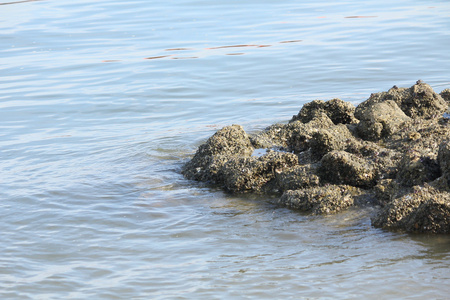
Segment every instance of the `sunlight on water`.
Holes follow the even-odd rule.
[[[273,1],[212,1],[180,0],[156,3],[143,1],[89,1],[0,1],[0,65],[2,72],[0,83],[0,197],[1,221],[0,295],[2,299],[200,299],[399,298],[444,299],[448,297],[450,239],[445,236],[419,236],[385,232],[369,225],[373,209],[351,210],[328,217],[309,216],[275,206],[274,197],[258,195],[229,195],[218,189],[185,180],[179,172],[182,165],[209,136],[225,125],[240,124],[250,133],[277,122],[286,122],[308,101],[338,97],[356,104],[368,98],[371,93],[389,89],[393,85],[409,87],[420,78],[439,92],[449,87],[450,7],[448,1],[367,1],[363,2],[328,1],[300,2],[291,0]]]

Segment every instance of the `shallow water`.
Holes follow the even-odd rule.
[[[235,196],[186,180],[179,173],[180,167],[195,151],[199,144],[222,126],[238,123],[251,133],[275,122],[285,122],[309,100],[338,98],[356,103],[364,101],[371,93],[389,89],[392,85],[409,87],[419,78],[430,84],[437,92],[450,87],[450,3],[446,1],[309,1],[210,1],[176,0],[169,3],[153,3],[146,1],[43,1],[0,1],[0,175],[0,254],[0,298],[5,299],[170,299],[393,298],[445,299],[450,291],[450,238],[445,236],[421,236],[387,232],[370,227],[371,209],[351,210],[334,216],[312,217],[274,206],[271,197]]]

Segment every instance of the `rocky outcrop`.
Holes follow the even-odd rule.
[[[192,159],[184,165],[182,172],[186,178],[216,184],[233,193],[251,192],[260,193],[274,193],[280,195],[278,204],[314,214],[325,214],[336,213],[349,207],[369,203],[380,207],[379,213],[372,220],[374,226],[392,230],[401,230],[412,232],[450,233],[450,125],[447,113],[450,90],[445,90],[439,95],[427,84],[419,81],[410,88],[393,87],[387,92],[375,93],[356,107],[339,99],[333,99],[328,101],[316,100],[306,104],[287,124],[275,124],[260,132],[248,135],[240,125],[234,125],[223,128],[201,145]]]
[[[381,227],[386,229],[403,230],[410,232],[450,233],[450,193],[446,192],[438,191],[430,187],[423,187],[417,186],[409,193],[388,203],[377,216],[372,219],[372,224],[377,227]]]
[[[444,99],[439,94],[435,93],[429,85],[419,80],[416,84],[409,88],[400,88],[396,86],[393,87],[386,92],[376,93],[372,94],[369,99],[358,106],[355,112],[355,115],[358,119],[362,117],[363,112],[366,107],[389,100],[394,101],[406,115],[412,118],[420,117],[421,118],[433,118],[447,111],[448,105]]]
[[[324,113],[331,119],[334,124],[345,124],[354,123],[356,120],[354,116],[355,109],[354,105],[348,102],[336,98],[325,102],[321,100],[315,100],[311,102],[304,105],[298,114],[293,117],[290,122],[293,122],[298,120],[304,123],[311,121],[316,115],[320,113]]]
[[[407,121],[411,120],[398,106],[394,101],[390,100],[385,100],[387,101],[372,104],[360,109],[358,113],[360,120],[357,127],[358,132],[361,137],[367,140],[377,141],[382,138],[393,134]]]
[[[282,195],[278,202],[280,204],[290,208],[312,213],[313,214],[325,214],[336,213],[354,205],[356,198],[364,194],[363,191],[355,187],[347,185],[326,185],[322,187],[316,187],[294,190],[288,190]]]

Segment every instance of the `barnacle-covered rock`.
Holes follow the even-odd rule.
[[[306,123],[310,121],[320,113],[324,113],[331,119],[334,124],[345,124],[354,123],[356,120],[354,116],[355,109],[354,105],[348,102],[336,98],[328,101],[319,100],[315,100],[304,105],[297,115],[294,115],[290,122],[298,121],[296,120]]]
[[[421,184],[432,181],[436,179],[441,176],[441,170],[436,160],[432,157],[424,155],[417,151],[412,151],[405,153],[402,159],[399,164],[399,170],[397,174],[397,182],[402,185],[407,186],[413,186]]]
[[[409,88],[399,88],[395,86],[388,91],[372,94],[369,99],[357,106],[355,113],[355,117],[359,119],[364,118],[364,111],[367,106],[372,106],[372,105],[390,100],[394,101],[406,115],[412,118],[420,117],[423,118],[431,118],[440,115],[447,110],[448,105],[444,99],[439,94],[435,93],[429,85],[419,80],[416,84]]]
[[[360,117],[360,121],[357,127],[359,135],[365,139],[370,140],[378,140],[384,137],[395,133],[403,123],[411,119],[399,108],[395,102],[391,100],[386,101],[363,107],[359,112]]]
[[[280,191],[293,190],[319,186],[320,184],[320,179],[316,172],[317,166],[309,164],[304,165],[298,165],[277,174],[276,177],[277,183],[280,188]]]
[[[328,182],[338,184],[346,184],[358,187],[363,187],[367,188],[376,185],[377,171],[370,162],[353,154],[343,151],[332,151],[324,156],[321,161],[321,165],[318,170],[321,179]]]
[[[277,175],[286,171],[297,165],[298,161],[297,156],[291,153],[286,153],[271,151],[265,155],[258,157],[240,157],[236,156],[232,158],[223,166],[224,182],[224,187],[228,190],[234,192],[246,192],[250,191],[259,192],[264,192],[278,191],[279,187],[277,185],[269,184]]]
[[[414,232],[450,233],[450,193],[446,192],[442,192],[428,187],[421,187],[417,186],[409,193],[389,203],[381,210],[379,214],[372,219],[372,224],[376,227]]]
[[[294,209],[306,212],[310,212],[317,215],[324,214],[336,213],[354,205],[355,197],[362,195],[362,191],[358,188],[346,185],[327,185],[322,187],[315,187],[297,190],[288,190],[282,195],[278,202],[281,205]]]
[[[229,192],[240,193],[244,192],[271,193],[281,195],[279,204],[315,214],[336,213],[349,207],[372,203],[381,208],[380,213],[372,220],[374,226],[390,229],[419,232],[449,233],[450,157],[450,118],[447,113],[450,90],[445,90],[438,96],[429,85],[419,81],[410,88],[399,88],[395,86],[388,91],[374,94],[355,108],[352,104],[336,99],[325,101],[318,100],[305,104],[297,115],[287,124],[275,124],[249,136],[240,125],[227,126],[217,132],[199,147],[193,158],[183,166],[182,172],[186,178],[210,183],[221,186]]]
[[[441,97],[446,101],[450,103],[450,89],[444,89],[440,94]]]
[[[186,178],[201,181],[215,181],[219,178],[216,178],[221,168],[228,159],[234,156],[251,156],[254,150],[249,137],[240,125],[231,125],[233,126],[228,126],[216,132],[213,136],[209,138],[207,142],[201,145],[192,159],[184,167],[182,171],[183,174]]]

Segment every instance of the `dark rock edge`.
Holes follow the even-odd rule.
[[[450,233],[450,118],[449,114],[450,88],[438,94],[427,84],[420,80],[409,88],[393,87],[386,92],[375,93],[356,107],[339,99],[333,99],[328,101],[316,100],[305,104],[298,113],[286,124],[275,124],[256,134],[248,135],[240,125],[227,126],[218,131],[199,147],[193,158],[183,166],[182,173],[186,178],[221,186],[227,191],[234,193],[252,192],[257,193],[273,193],[281,195],[278,201],[280,205],[315,214],[327,214],[336,213],[352,206],[372,205],[380,209],[372,219],[372,225],[380,228],[410,232]]]

